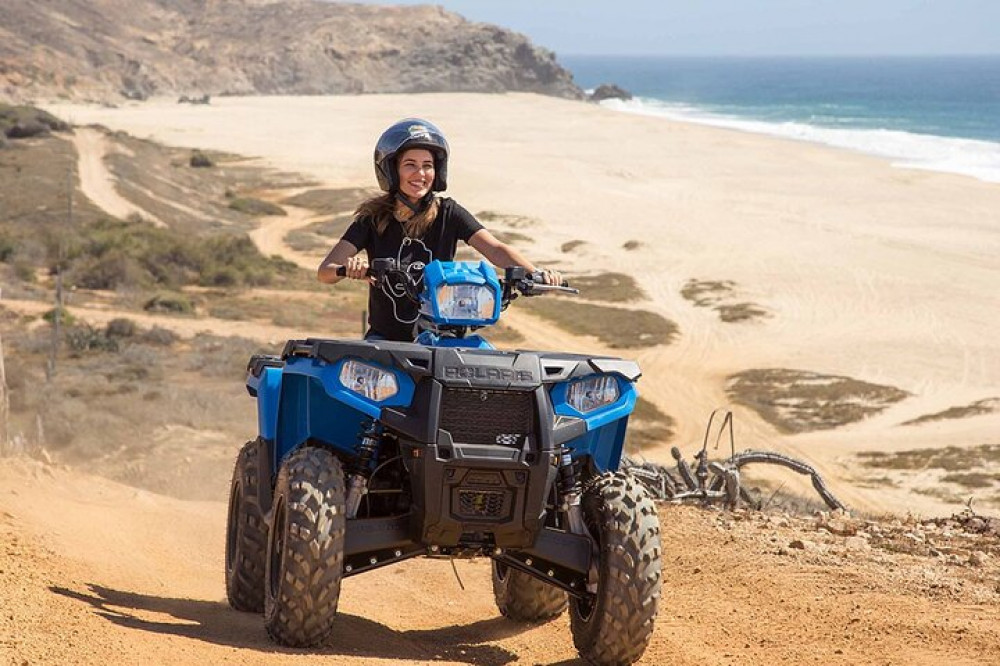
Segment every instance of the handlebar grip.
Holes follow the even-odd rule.
[[[346,266],[340,264],[337,268],[335,273],[337,277],[346,277],[347,275]],[[377,275],[373,269],[374,268],[369,267],[366,271],[366,275],[369,277],[373,277]]]

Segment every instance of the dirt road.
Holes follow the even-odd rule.
[[[303,663],[366,664],[576,664],[566,615],[541,626],[522,626],[501,618],[492,603],[487,560],[460,560],[455,563],[466,589],[461,590],[447,561],[420,559],[346,580],[341,601],[340,622],[328,646],[314,650],[286,650],[269,643],[260,616],[232,611],[224,600],[223,566],[224,502],[183,502],[40,463],[0,459],[0,664],[199,663],[268,664]],[[690,508],[661,507],[666,585],[653,642],[641,663],[683,665],[722,664],[1000,664],[1000,606],[997,591],[997,560],[976,567],[855,546],[847,538],[814,531],[783,518],[733,517]],[[802,540],[802,550],[788,544]]]

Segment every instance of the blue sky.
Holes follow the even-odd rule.
[[[526,34],[536,43],[555,51],[559,55],[600,54],[727,55],[893,55],[1000,54],[1000,0],[441,0],[434,2],[471,20],[498,24]],[[418,0],[376,1],[371,4],[429,4]]]

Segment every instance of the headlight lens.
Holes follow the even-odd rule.
[[[493,317],[495,306],[495,294],[493,288],[487,285],[459,284],[455,285],[442,285],[438,287],[436,295],[438,306],[441,316],[448,319],[465,320],[487,320]]]
[[[341,384],[349,390],[377,402],[385,400],[395,395],[398,391],[398,384],[394,374],[372,365],[358,361],[348,360],[342,367],[339,377]]]
[[[600,375],[569,384],[567,395],[567,403],[580,413],[586,413],[613,403],[618,400],[620,394],[617,381],[613,375]]]

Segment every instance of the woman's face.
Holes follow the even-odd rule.
[[[418,201],[430,191],[435,177],[435,172],[433,155],[429,150],[414,148],[405,151],[398,160],[398,171],[400,192],[414,203]]]

